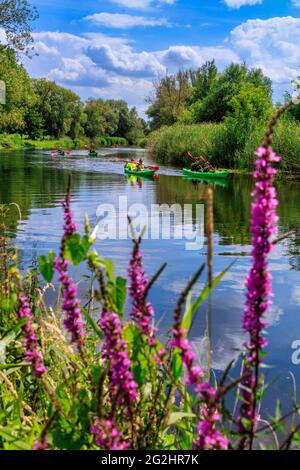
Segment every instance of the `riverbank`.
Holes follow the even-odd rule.
[[[56,147],[75,149],[73,148],[82,149],[91,144],[97,147],[126,146],[128,145],[128,141],[124,138],[118,137],[98,137],[92,143],[90,139],[84,137],[73,139],[69,137],[63,137],[58,139],[54,139],[46,136],[45,138],[37,140],[33,140],[19,134],[0,134],[0,150],[21,150],[27,148],[50,150]]]
[[[197,155],[203,155],[219,168],[226,168],[252,171],[254,159],[253,153],[261,141],[265,130],[264,126],[255,128],[241,138],[241,129],[231,129],[224,124],[210,124],[186,125],[179,124],[168,127],[164,127],[152,133],[148,139],[147,147],[150,152],[160,163],[181,165],[188,165],[192,162],[187,155],[188,150]],[[278,125],[274,138],[274,148],[278,154],[282,156],[281,171],[291,173],[300,173],[300,125],[293,121],[283,121]]]

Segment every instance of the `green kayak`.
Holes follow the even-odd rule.
[[[189,169],[183,168],[183,170],[182,170],[184,175],[187,176],[195,178],[205,179],[228,178],[229,172],[225,171],[207,172],[201,172],[193,171]]]
[[[89,152],[88,156],[91,157],[98,157],[98,153],[96,152]]]
[[[124,168],[125,174],[140,176],[154,176],[155,174],[155,170],[149,170],[147,169],[138,171],[134,171]]]

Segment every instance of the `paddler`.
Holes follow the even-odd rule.
[[[142,159],[140,159],[137,167],[138,171],[144,170],[145,168],[145,167],[144,163]]]

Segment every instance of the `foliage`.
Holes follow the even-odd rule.
[[[175,123],[187,107],[189,98],[191,97],[192,92],[192,88],[189,81],[189,72],[179,72],[175,75],[168,75],[161,80],[154,82],[154,96],[146,98],[149,106],[146,112],[151,121],[151,129],[155,130],[165,125],[171,125]]]
[[[146,113],[151,120],[151,128],[155,130],[166,125],[172,125],[179,121],[184,123],[221,122],[228,116],[243,111],[243,117],[247,115],[255,120],[264,119],[272,106],[272,90],[271,81],[265,77],[260,69],[254,69],[248,70],[245,65],[233,64],[229,65],[223,72],[219,72],[214,61],[208,61],[199,69],[180,72],[174,75],[167,76],[154,84],[154,96],[147,99],[150,105]],[[266,105],[265,111],[261,108]],[[235,108],[238,103],[238,109]]]
[[[145,122],[140,118],[139,118],[135,107],[129,109],[128,105],[125,101],[119,100],[113,100],[89,99],[85,106],[86,121],[85,128],[85,134],[89,137],[94,140],[100,135],[107,135],[124,139],[131,144],[136,144],[137,141],[144,136]]]
[[[0,45],[0,80],[4,81],[6,85],[6,105],[0,105],[0,132],[9,132],[11,133],[25,130],[26,125],[26,116],[27,110],[31,108],[35,102],[35,96],[31,86],[31,83],[27,73],[23,66],[19,64],[13,51]]]
[[[4,29],[9,47],[18,52],[24,52],[28,54],[32,51],[31,23],[36,20],[38,16],[35,8],[31,6],[28,0],[0,0],[0,28]]]
[[[54,137],[59,138],[65,135],[75,138],[81,134],[83,130],[81,126],[83,119],[83,106],[79,97],[73,92],[64,88],[59,86],[55,83],[45,79],[34,79],[32,82],[34,92],[37,98],[37,102],[35,106],[35,112],[41,116],[45,133]]]

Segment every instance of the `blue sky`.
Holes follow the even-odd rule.
[[[39,55],[30,60],[25,60],[25,64],[32,76],[39,77],[44,76],[74,90],[85,99],[90,96],[108,98],[123,98],[143,112],[145,108],[145,96],[151,94],[153,80],[163,76],[167,72],[174,72],[180,68],[198,67],[206,60],[214,58],[221,69],[231,62],[245,62],[251,67],[260,67],[274,81],[274,99],[280,99],[284,91],[290,88],[290,82],[300,74],[300,0],[101,0],[31,0],[41,15],[35,26],[36,49]]]

